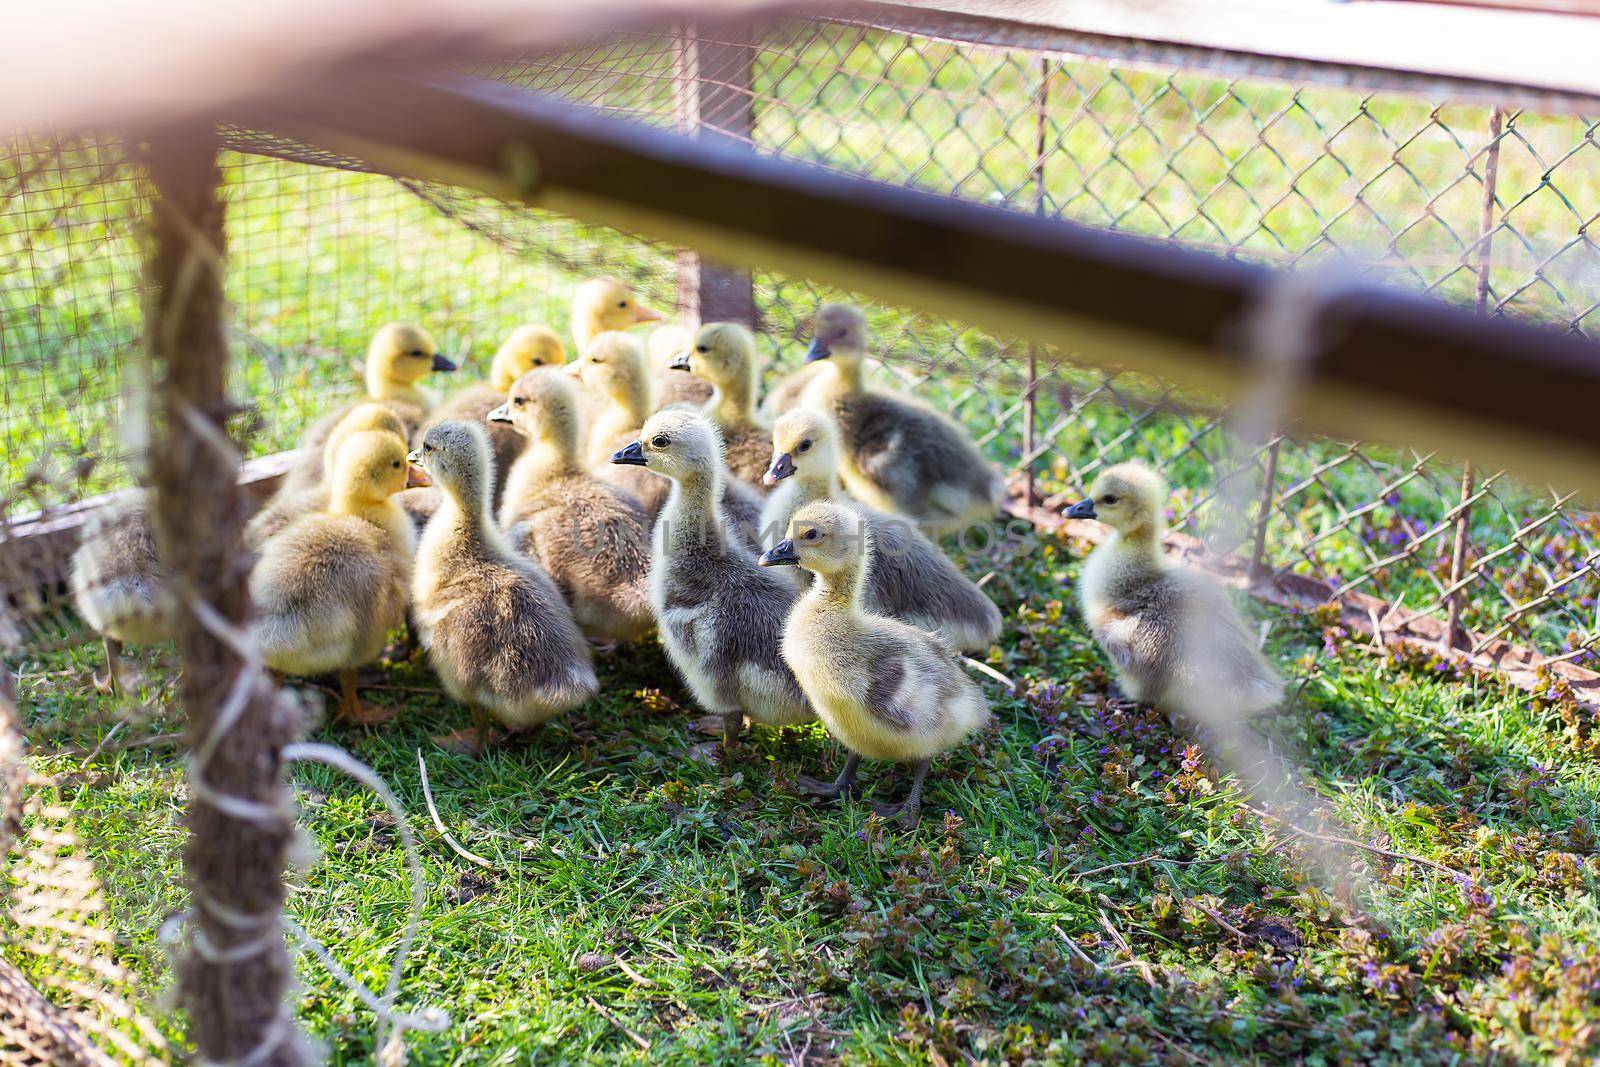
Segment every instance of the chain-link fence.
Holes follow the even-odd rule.
[[[1496,315],[1527,316],[1585,333],[1600,324],[1600,257],[1588,231],[1600,207],[1600,148],[1591,119],[1323,84],[1303,85],[1068,54],[1043,31],[1027,49],[852,17],[785,21],[746,35],[627,37],[585,50],[481,66],[479,73],[639,120],[728,137],[776,155],[903,185],[1289,266],[1345,255],[1384,277]],[[237,428],[253,457],[289,449],[315,417],[361,390],[353,365],[376,326],[398,318],[422,323],[479,378],[499,340],[520,322],[543,321],[564,330],[571,290],[596,273],[623,276],[659,307],[677,298],[675,250],[453,188],[377,176],[353,161],[242,130],[226,130],[223,169]],[[0,545],[0,643],[37,649],[83,638],[67,602],[66,563],[85,504],[136,483],[143,410],[141,227],[149,206],[137,145],[102,139],[10,142],[0,163],[0,413],[5,490]],[[1312,579],[1328,596],[1356,591],[1461,627],[1472,651],[1502,640],[1530,647],[1540,660],[1595,668],[1600,517],[1572,495],[1396,446],[1278,436],[1249,459],[1265,482],[1248,534],[1234,549],[1259,577]],[[1009,474],[1014,506],[1051,510],[1079,492],[1101,467],[1137,455],[1163,468],[1175,487],[1174,526],[1203,541],[1222,518],[1218,482],[1237,464],[1226,414],[1215,401],[1132,372],[1098,370],[1020,339],[997,337],[924,313],[875,306],[870,312],[881,378],[954,412]],[[775,378],[798,365],[814,307],[839,295],[804,279],[757,271],[753,279],[758,328]]]

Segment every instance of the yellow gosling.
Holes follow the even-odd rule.
[[[251,596],[258,610],[252,629],[266,665],[281,673],[309,676],[336,671],[342,688],[337,717],[350,724],[368,724],[387,720],[396,712],[364,710],[355,691],[356,670],[381,655],[388,632],[403,623],[415,536],[410,522],[392,498],[409,484],[420,484],[424,478],[407,466],[405,441],[390,432],[368,430],[350,434],[334,451],[329,504],[296,519],[262,545],[250,579]]]
[[[873,544],[854,511],[836,503],[816,501],[798,510],[784,539],[760,557],[761,566],[799,565],[815,575],[812,588],[796,605],[783,628],[782,654],[828,731],[851,753],[841,774],[833,783],[804,778],[799,785],[813,795],[834,799],[852,790],[861,757],[912,764],[914,783],[902,803],[873,805],[878,812],[910,828],[919,818],[923,782],[932,759],[954,748],[987,722],[991,711],[979,688],[959,667],[954,650],[926,631],[864,608],[865,573],[872,563]]]
[[[1128,462],[1106,469],[1096,479],[1089,497],[1065,512],[1071,518],[1096,519],[1114,528],[1115,536],[1090,554],[1080,582],[1081,609],[1093,635],[1111,663],[1124,695],[1207,727],[1226,726],[1276,707],[1284,696],[1282,679],[1262,655],[1233,603],[1221,586],[1201,574],[1167,563],[1161,550],[1168,490],[1161,476],[1141,462]]]

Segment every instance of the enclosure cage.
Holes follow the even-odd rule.
[[[1174,546],[1259,595],[1308,607],[1334,601],[1356,625],[1458,654],[1529,687],[1557,678],[1592,696],[1600,634],[1600,515],[1579,494],[1393,442],[1340,441],[1279,425],[1241,456],[1223,401],[1118,364],[1116,351],[1074,352],[838,291],[808,278],[716,266],[685,250],[423,177],[395,177],[353,151],[234,124],[221,130],[229,391],[251,491],[264,494],[305,427],[361,388],[351,364],[384,321],[418,320],[477,378],[501,337],[525,321],[565,328],[571,291],[586,278],[612,274],[685,319],[742,318],[755,327],[772,382],[800,364],[813,311],[822,300],[855,299],[870,311],[877,380],[933,403],[965,424],[1007,476],[1008,511],[1049,526],[1104,466],[1133,457],[1156,463],[1172,482]],[[1330,64],[1231,62],[1206,49],[1140,43],[966,11],[876,5],[725,30],[622,34],[583,48],[473,63],[469,73],[522,92],[553,95],[605,115],[739,145],[805,165],[1289,269],[1334,259],[1489,316],[1528,319],[1586,337],[1600,324],[1600,255],[1590,231],[1600,211],[1600,145],[1591,101],[1495,92],[1469,80]],[[111,136],[14,139],[0,168],[0,424],[5,434],[0,626],[26,702],[48,701],[53,679],[29,674],[41,654],[89,636],[72,612],[64,576],[85,514],[139,480],[145,399],[143,234],[151,199],[145,145]],[[33,866],[14,867],[8,942],[67,962],[29,970],[68,1022],[127,1055],[168,1056],[136,1006],[83,994],[116,983],[89,870],[71,923],[28,894],[75,860],[47,782],[29,785]],[[1244,527],[1219,546],[1230,478],[1255,485]],[[48,1039],[0,1030],[17,1048]]]

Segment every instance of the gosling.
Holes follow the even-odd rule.
[[[761,566],[797,565],[815,574],[812,588],[793,609],[783,629],[782,654],[827,729],[850,753],[838,778],[831,783],[810,778],[798,779],[799,788],[814,796],[835,799],[852,791],[861,757],[912,764],[913,779],[909,795],[899,804],[873,804],[874,810],[910,829],[919,819],[923,784],[932,759],[954,748],[988,721],[991,711],[979,688],[958,666],[955,652],[932,634],[862,607],[866,573],[873,562],[873,546],[856,513],[834,502],[816,501],[798,510],[784,539],[760,557]]]
[[[356,691],[356,669],[380,657],[388,632],[402,624],[415,537],[409,520],[392,498],[409,484],[422,484],[423,479],[407,466],[405,440],[389,432],[369,430],[351,434],[337,447],[330,471],[332,486],[327,506],[305,514],[265,541],[250,575],[249,590],[257,611],[252,630],[265,664],[275,672],[307,676],[337,671],[342,691],[337,717],[353,725],[369,725],[393,717],[395,709],[363,709]]]
[[[487,380],[469,385],[448,397],[432,413],[426,424],[431,425],[451,419],[483,420],[488,433],[494,462],[495,477],[492,498],[497,506],[501,499],[508,471],[523,449],[525,438],[509,426],[488,421],[488,414],[503,403],[513,384],[526,373],[537,368],[558,368],[567,363],[567,352],[559,334],[548,326],[526,323],[512,331],[502,343],[492,359]]]
[[[865,608],[938,634],[945,642],[964,652],[984,651],[999,638],[1003,622],[998,608],[939,548],[908,519],[871,509],[842,492],[837,473],[840,447],[837,426],[828,415],[809,409],[798,409],[781,416],[773,428],[773,456],[764,480],[776,487],[769,496],[760,522],[764,537],[781,538],[797,510],[816,500],[832,500],[853,510],[876,549],[871,567],[866,570]]]
[[[700,705],[723,718],[725,753],[735,745],[746,714],[756,723],[780,727],[813,720],[811,708],[779,650],[784,619],[796,595],[791,584],[757,566],[752,553],[729,529],[723,513],[721,443],[715,427],[701,415],[681,410],[657,412],[644,425],[639,438],[612,457],[616,464],[640,466],[672,480],[671,493],[654,530],[650,587],[652,604],[667,654]]]
[[[1208,727],[1255,716],[1278,705],[1284,696],[1281,678],[1257,648],[1232,601],[1218,584],[1195,572],[1168,564],[1161,555],[1168,490],[1160,475],[1141,462],[1128,462],[1106,469],[1095,480],[1090,497],[1067,509],[1068,518],[1096,519],[1112,527],[1115,536],[1092,553],[1084,567],[1080,588],[1081,609],[1093,635],[1111,663],[1121,691],[1129,698]]]
[[[425,529],[418,549],[412,593],[414,614],[421,643],[447,692],[470,708],[474,730],[438,739],[444,745],[479,752],[489,742],[489,716],[513,729],[530,728],[588,701],[599,691],[589,649],[559,591],[544,570],[515,552],[489,513],[490,459],[487,437],[481,425],[457,419],[428,428],[412,457],[442,489],[442,502]]]
[[[721,322],[704,325],[669,365],[675,370],[689,372],[712,386],[712,395],[700,410],[722,434],[729,471],[749,485],[760,488],[770,452],[770,425],[756,413],[755,404],[760,366],[754,337],[748,329],[735,323]]]
[[[329,479],[325,476],[314,484],[284,482],[267,502],[247,523],[244,538],[248,548],[257,549],[269,538],[303,515],[327,507],[331,493]],[[391,408],[375,401],[355,405],[334,425],[326,440],[320,470],[330,471],[339,446],[350,436],[361,431],[382,431],[406,440],[406,427]],[[404,507],[403,493],[396,498]]]
[[[863,376],[867,342],[866,319],[858,307],[827,303],[817,311],[814,337],[806,357],[808,364],[827,359],[832,373],[820,372],[806,385],[802,405],[823,410],[838,421],[843,442],[841,476],[854,496],[873,507],[914,518],[933,537],[943,536],[995,515],[1004,488],[997,470],[985,460],[964,427],[927,405],[898,394],[866,387]]]
[[[407,440],[419,430],[427,416],[438,403],[438,397],[421,383],[430,373],[457,371],[457,364],[439,352],[435,340],[427,330],[414,324],[391,323],[379,328],[369,344],[364,366],[367,400],[388,406],[401,419]],[[334,427],[358,402],[342,406],[313,424],[301,440],[302,456],[285,476],[284,485],[293,489],[317,485],[324,478],[323,448]]]
[[[652,521],[657,517],[668,495],[669,481],[631,466],[616,466],[612,461],[615,453],[637,439],[651,411],[652,390],[646,358],[636,339],[615,331],[601,334],[583,351],[581,360],[569,366],[569,371],[610,398],[611,403],[590,435],[590,463],[598,477],[632,492],[644,505]],[[737,478],[722,477],[722,510],[752,554],[759,551],[759,529],[762,501],[756,491]]]
[[[113,694],[125,691],[121,654],[125,644],[148,645],[172,638],[177,608],[166,567],[158,559],[147,494],[139,489],[124,499],[97,509],[87,520],[81,544],[72,556],[71,587],[80,616],[101,636],[106,661],[105,674],[95,681]]]
[[[543,565],[572,607],[578,625],[594,642],[634,642],[654,626],[648,591],[651,546],[650,523],[640,502],[626,491],[596,479],[582,466],[579,455],[580,417],[577,398],[564,377],[535,371],[525,375],[510,387],[506,401],[487,416],[492,423],[512,427],[529,442],[509,472],[499,520],[513,546]]]

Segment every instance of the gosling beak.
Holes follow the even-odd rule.
[[[432,360],[431,370],[435,372],[455,372],[458,368],[458,364],[440,353],[435,353]]]
[[[786,537],[761,555],[757,561],[760,566],[766,567],[798,564],[799,558],[792,539]]]
[[[769,487],[775,485],[781,480],[795,474],[796,468],[792,456],[788,453],[780,453],[775,455],[768,469],[764,474],[762,480],[763,484]]]
[[[636,441],[613,453],[610,461],[614,464],[646,466],[647,461],[640,441]]]
[[[821,336],[815,336],[810,344],[805,356],[804,362],[809,363],[830,357],[832,353],[831,347]]]
[[[407,468],[407,478],[405,487],[408,489],[413,488],[428,487],[432,485],[431,478],[416,462],[409,462]]]
[[[508,424],[512,422],[509,407],[509,403],[504,403],[489,412],[486,417],[488,421],[495,423],[504,423]]]
[[[646,305],[640,304],[636,304],[635,309],[635,323],[641,323],[659,321],[664,318],[663,313]]]
[[[668,366],[674,370],[691,371],[691,351],[687,349],[674,356]]]
[[[1065,512],[1065,517],[1072,519],[1097,519],[1093,498],[1089,498],[1072,505]]]
[[[581,360],[562,365],[562,372],[575,378],[581,378],[583,365]]]

